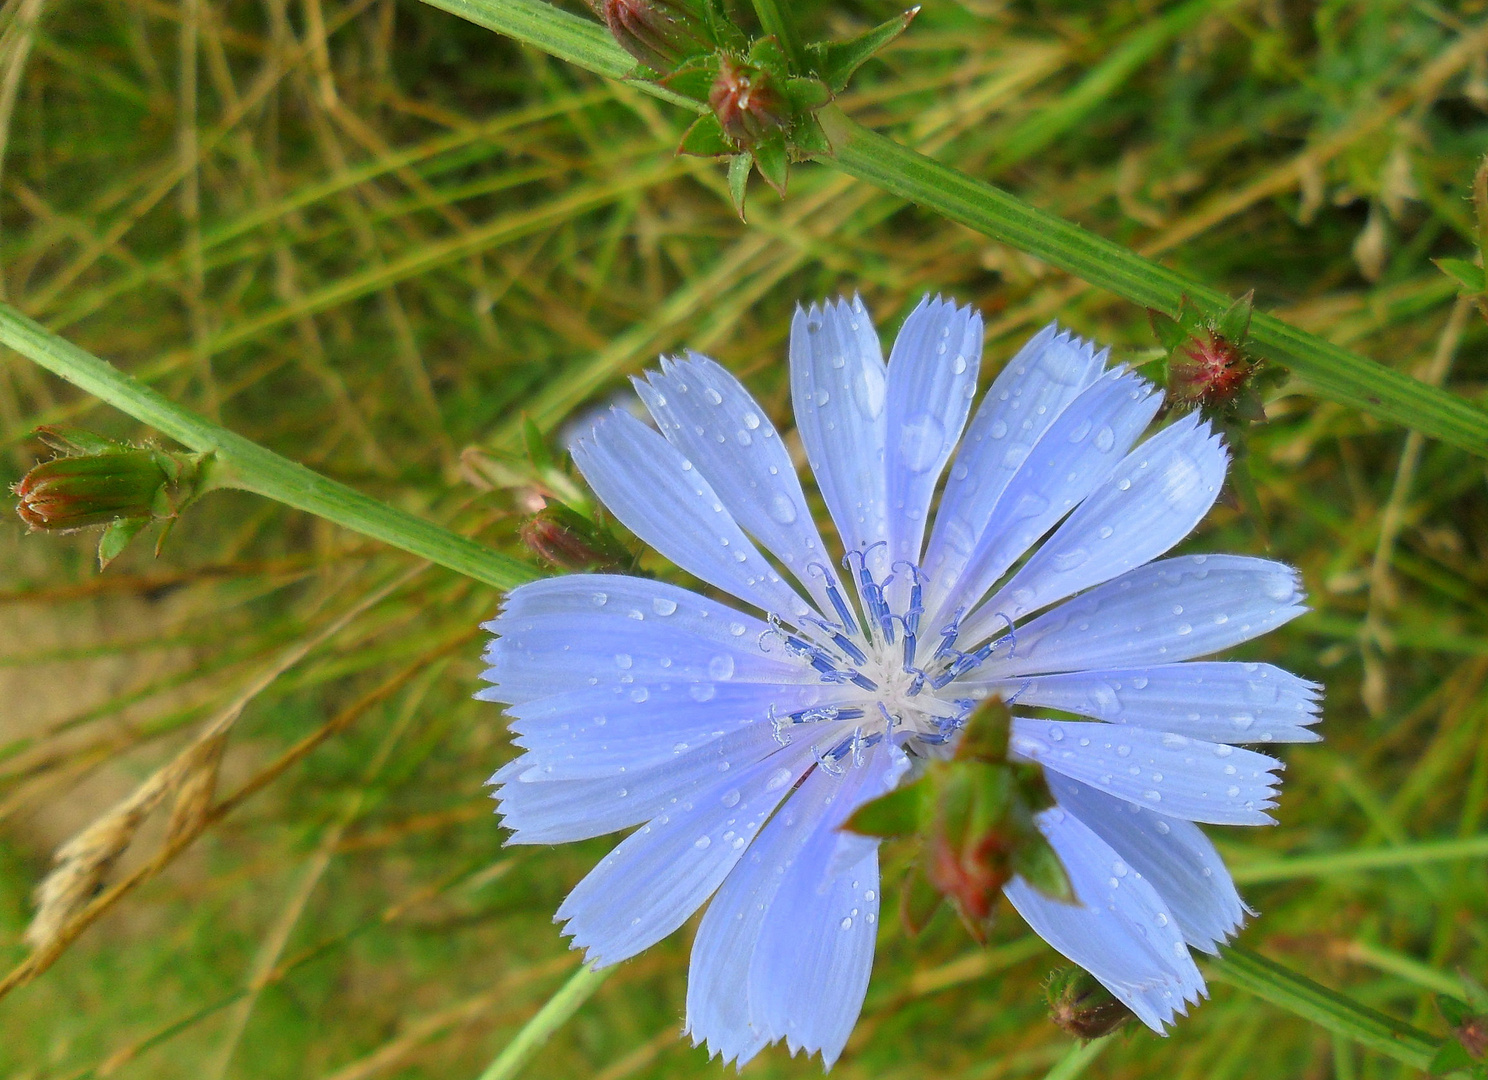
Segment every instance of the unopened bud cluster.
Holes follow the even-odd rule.
[[[1075,966],[1052,971],[1046,984],[1046,995],[1051,1021],[1068,1034],[1084,1040],[1093,1040],[1109,1034],[1135,1019],[1134,1013],[1116,998],[1088,972]]]

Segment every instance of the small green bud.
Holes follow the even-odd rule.
[[[157,495],[170,483],[170,478],[160,466],[155,452],[135,449],[55,459],[36,465],[13,489],[18,498],[17,511],[32,530],[67,532],[108,524],[119,519],[150,519],[155,513]]]
[[[658,72],[668,72],[686,58],[709,50],[713,44],[706,19],[693,5],[683,0],[603,0],[598,9],[612,35],[620,46],[641,63]]]
[[[1076,966],[1052,971],[1046,984],[1046,994],[1052,1022],[1067,1033],[1084,1040],[1092,1040],[1109,1034],[1135,1019],[1135,1015],[1089,973]]]
[[[790,115],[788,104],[774,85],[774,77],[766,70],[722,56],[719,61],[718,72],[709,93],[709,103],[724,132],[744,148],[752,149],[768,136],[777,133],[787,125]]]

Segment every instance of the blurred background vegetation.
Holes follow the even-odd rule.
[[[1143,311],[818,166],[794,169],[788,200],[753,187],[747,226],[734,215],[719,167],[672,154],[689,116],[409,0],[6,0],[0,22],[0,286],[8,302],[180,401],[330,475],[511,552],[539,489],[519,447],[524,413],[558,448],[566,423],[624,390],[624,376],[683,346],[711,352],[744,378],[783,428],[790,426],[784,340],[795,301],[859,290],[888,332],[925,291],[944,291],[986,312],[988,374],[1051,317],[1140,361],[1155,345]],[[14,516],[0,533],[0,960],[12,968],[53,853],[221,720],[220,810],[196,844],[167,859],[168,804],[147,815],[103,885],[137,881],[43,976],[0,999],[0,1073],[10,1077],[473,1077],[576,965],[550,919],[561,898],[613,841],[506,850],[482,781],[512,755],[497,708],[470,701],[495,592],[251,496],[223,492],[190,510],[157,557],[141,542],[100,575],[90,537],[29,536]],[[1488,327],[1429,260],[1472,251],[1471,174],[1488,144],[1488,3],[1417,0],[930,0],[907,36],[862,71],[842,105],[856,118],[1047,207],[1372,357],[1481,402],[1488,377]],[[1482,858],[1351,871],[1346,855],[1482,834],[1488,802],[1488,502],[1483,461],[1282,389],[1250,443],[1265,521],[1219,506],[1187,546],[1281,557],[1301,567],[1316,611],[1246,650],[1326,684],[1325,744],[1292,748],[1278,829],[1214,831],[1259,917],[1241,941],[1370,1004],[1440,1033],[1431,994],[1488,967],[1488,876]],[[865,1013],[837,1077],[1042,1077],[1072,1045],[1044,1016],[1040,982],[1058,958],[1009,913],[984,951],[945,912],[914,942],[887,916]],[[1388,1078],[1407,1072],[1222,985],[1164,1041],[1145,1031],[1108,1043],[1087,1076]],[[531,1077],[715,1076],[721,1068],[681,1039],[688,930],[623,966],[529,1067]],[[150,434],[8,353],[0,361],[7,483],[44,455],[31,430],[63,420],[133,440]],[[794,6],[812,29],[844,36],[895,13],[881,0],[812,0]],[[771,1049],[746,1069],[751,1076],[819,1076],[820,1065]]]

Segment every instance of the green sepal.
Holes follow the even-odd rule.
[[[1432,260],[1440,270],[1458,282],[1461,292],[1467,296],[1478,296],[1488,292],[1488,277],[1483,268],[1467,260],[1455,258],[1441,258]]]
[[[761,175],[781,197],[785,197],[788,178],[789,160],[786,145],[782,134],[776,133],[760,140],[752,149],[755,164]]]
[[[1159,343],[1167,352],[1172,353],[1187,341],[1189,334],[1179,321],[1163,312],[1149,308],[1148,313],[1150,324]]]
[[[1475,1016],[1488,1015],[1488,988],[1486,988],[1466,971],[1459,968],[1459,975],[1465,991],[1468,1003],[1474,1011]]]
[[[833,152],[833,147],[821,125],[813,115],[805,115],[797,121],[792,131],[792,145],[798,154],[808,156],[830,156]]]
[[[711,88],[718,75],[719,69],[718,54],[712,53],[689,59],[660,81],[662,85],[681,95],[700,102],[707,102]]]
[[[1249,466],[1249,456],[1238,432],[1230,431],[1226,436],[1233,453],[1233,457],[1227,480],[1243,511],[1254,528],[1258,538],[1266,549],[1270,547],[1269,530],[1257,487]]]
[[[677,150],[677,154],[713,158],[727,156],[734,153],[734,148],[725,135],[716,115],[709,113],[698,118],[686,131]]]
[[[1473,1018],[1474,1012],[1468,1004],[1453,997],[1445,995],[1437,995],[1436,1000],[1438,1008],[1445,1020],[1454,1027],[1460,1026]]]
[[[865,802],[848,818],[841,828],[862,835],[889,838],[913,835],[921,829],[925,799],[925,784],[921,781],[901,786],[886,794]]]
[[[1472,1072],[1478,1064],[1456,1038],[1448,1038],[1440,1046],[1428,1067],[1430,1074],[1438,1076],[1465,1070]]]
[[[999,764],[1006,760],[1011,714],[1000,698],[994,696],[988,698],[972,712],[967,721],[956,749],[955,759],[959,761],[979,761]]]
[[[522,418],[522,434],[524,450],[529,461],[539,471],[555,468],[555,463],[546,441],[534,422],[524,414]]]
[[[98,549],[99,570],[105,569],[126,548],[130,541],[150,523],[149,518],[121,518],[108,525],[101,534]]]
[[[1232,303],[1219,318],[1215,325],[1216,332],[1227,341],[1237,346],[1242,344],[1247,336],[1254,302],[1254,290],[1250,290]]]
[[[834,96],[830,88],[819,79],[806,77],[789,77],[781,82],[782,92],[791,106],[797,116],[811,113],[829,103]]]
[[[916,865],[906,874],[900,889],[900,922],[907,936],[916,937],[922,932],[944,903],[945,898],[928,880]]]
[[[745,205],[748,179],[754,163],[752,154],[747,151],[743,151],[730,158],[727,175],[729,195],[741,221],[745,221]]]
[[[135,449],[129,444],[114,440],[83,429],[65,425],[50,425],[38,427],[33,434],[36,438],[52,450],[69,455],[96,455],[114,451]]]
[[[768,70],[773,74],[784,76],[788,69],[788,59],[784,50],[775,36],[767,36],[755,40],[748,51],[747,60],[751,65]]]
[[[858,68],[903,33],[921,9],[917,6],[847,41],[817,43],[807,47],[815,69],[834,93],[840,93],[847,85]]]
[[[1042,835],[1036,832],[1032,835],[1024,837],[1014,850],[1011,861],[1012,869],[1023,876],[1032,886],[1047,897],[1061,903],[1072,904],[1076,902],[1068,876],[1058,855]]]

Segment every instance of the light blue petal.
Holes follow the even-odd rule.
[[[991,522],[996,503],[1036,443],[1065,408],[1102,373],[1109,350],[1096,351],[1092,345],[1051,323],[1026,343],[1004,367],[984,397],[960,445],[943,492],[923,565],[930,582],[926,596],[927,607],[934,611],[946,595],[945,588],[961,577],[965,564]]]
[[[848,695],[841,685],[814,684],[704,683],[655,682],[649,685],[589,689],[508,708],[516,744],[527,751],[528,779],[571,779],[612,776],[667,762],[731,731],[806,709],[848,704]]]
[[[1082,822],[1056,806],[1038,815],[1038,825],[1061,859],[1080,904],[1064,904],[1045,897],[1019,875],[1005,887],[1005,895],[1038,935],[1068,959],[1086,969],[1153,1030],[1161,1034],[1177,1013],[1186,1013],[1186,1002],[1197,1002],[1205,992],[1204,982],[1165,903],[1150,883]]]
[[[1064,603],[1018,628],[1008,651],[1000,649],[977,673],[983,679],[1027,675],[1176,662],[1217,652],[1264,633],[1304,613],[1299,577],[1293,568],[1267,560],[1231,555],[1179,556],[1150,563]]]
[[[1284,769],[1284,764],[1258,752],[1167,733],[1088,722],[1052,721],[1015,716],[1009,742],[1010,752],[1119,798],[1173,817],[1218,824],[1258,825],[1275,823],[1264,810],[1274,807],[1279,779],[1272,773]]]
[[[859,1013],[871,959],[878,902],[876,866],[856,866],[869,858],[877,843],[836,833],[837,826],[856,806],[888,789],[908,763],[901,752],[882,744],[872,749],[864,764],[839,776],[816,768],[766,827],[724,883],[705,914],[693,947],[688,983],[687,1029],[696,1044],[706,1040],[710,1052],[742,1066],[766,1044],[796,1033],[768,1022],[782,1007],[813,1014],[802,1021],[817,1037],[809,1046],[835,1057]],[[764,930],[777,922],[792,928],[812,908],[832,909],[832,890],[797,901],[802,882],[819,881],[825,875],[858,885],[859,926],[844,933],[838,924],[829,940],[844,952],[814,970],[829,977],[824,985],[808,989],[804,1003],[790,997],[794,985],[768,980],[759,983],[750,976]],[[838,866],[837,856],[844,849],[850,866]]]
[[[1077,395],[1102,375],[1108,353],[1049,322],[998,373],[966,431],[942,493],[923,566],[932,583],[926,597],[932,611],[945,596],[945,585],[956,581],[992,518],[992,508],[1039,439]]]
[[[556,920],[565,922],[564,934],[573,937],[573,946],[586,951],[586,961],[600,967],[631,957],[675,931],[697,910],[723,881],[771,813],[814,762],[811,740],[799,739],[780,747],[763,760],[731,770],[709,785],[679,795],[677,802],[625,839],[578,884],[557,911]]]
[[[665,682],[695,685],[703,695],[708,687],[730,682],[781,684],[818,682],[818,673],[767,637],[763,649],[760,640],[770,630],[766,623],[687,590],[652,580],[618,575],[568,575],[525,584],[507,595],[501,615],[483,626],[497,636],[484,652],[490,666],[482,677],[493,685],[477,694],[477,698],[515,704],[592,687],[629,690]]]
[[[1229,940],[1242,927],[1247,909],[1237,893],[1232,878],[1214,846],[1195,823],[1166,818],[1141,807],[1118,800],[1050,771],[1047,776],[1050,789],[1060,806],[1097,834],[1155,889],[1168,908],[1189,946],[1216,955],[1219,945]]]
[[[1319,721],[1321,687],[1269,664],[1201,661],[1140,668],[1108,669],[960,684],[1020,705],[1046,707],[1118,724],[1131,725],[1225,743],[1315,742],[1321,738],[1308,726]]]
[[[982,345],[982,318],[970,307],[957,307],[953,301],[926,297],[906,319],[892,347],[888,368],[886,458],[890,558],[918,565],[932,495],[951,453],[961,435],[976,388]],[[906,595],[909,579],[904,574],[896,578],[899,592]]]
[[[1150,422],[1162,399],[1149,382],[1118,369],[1107,373],[1079,395],[1059,415],[1032,448],[994,506],[985,510],[989,522],[957,575],[948,565],[938,586],[942,590],[939,610],[930,606],[929,625],[938,625],[960,607],[972,608],[1028,548],[1105,480],[1122,461],[1122,456]]]
[[[967,643],[981,642],[999,628],[1084,589],[1100,584],[1163,554],[1190,533],[1215,502],[1223,482],[1229,456],[1218,436],[1193,413],[1136,447],[999,591],[963,624],[962,637]]]
[[[648,381],[634,380],[637,390],[668,440],[695,465],[739,524],[802,582],[824,612],[833,612],[825,584],[838,582],[832,556],[827,552],[805,501],[800,483],[787,451],[763,409],[731,373],[707,357],[692,352],[687,360],[662,360],[662,371],[648,373]]]
[[[503,826],[514,831],[509,844],[552,844],[590,838],[638,825],[695,796],[700,790],[716,786],[724,774],[743,775],[749,766],[777,752],[780,746],[767,725],[755,725],[727,734],[673,760],[611,777],[564,780],[522,779],[531,765],[525,754],[502,768],[492,778]]]
[[[798,305],[791,327],[790,354],[792,398],[797,429],[820,491],[846,550],[864,550],[887,538],[887,490],[885,477],[886,399],[886,371],[876,333],[861,301],[855,297],[850,305],[844,300],[803,311]],[[881,578],[889,563],[886,551],[877,550],[872,564]]]
[[[877,933],[880,888],[876,839],[845,832],[836,828],[860,803],[892,790],[909,764],[903,753],[887,743],[878,744],[861,767],[848,771],[832,813],[817,827],[780,884],[759,937],[749,972],[750,1014],[776,1039],[784,1037],[791,1051],[820,1052],[828,1070],[839,1057],[859,1016],[869,980]],[[859,786],[854,790],[854,774],[860,774]]]
[[[812,610],[782,579],[746,537],[702,473],[661,435],[628,413],[614,409],[597,423],[588,437],[577,439],[570,449],[575,464],[606,508],[638,537],[689,573],[767,612],[795,619]]]

